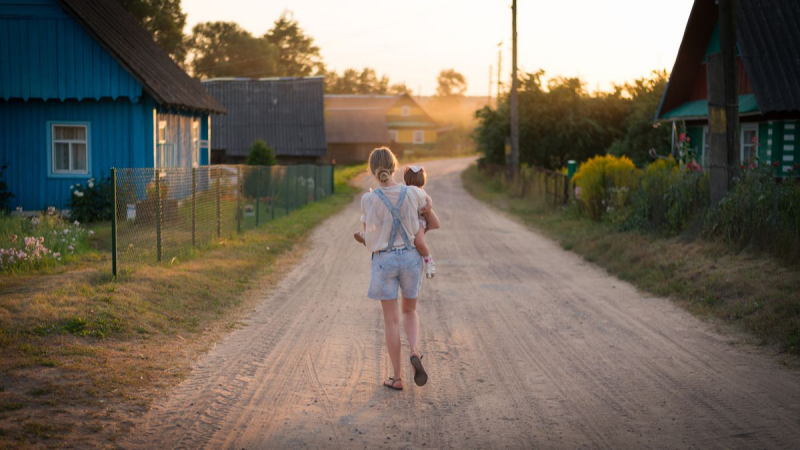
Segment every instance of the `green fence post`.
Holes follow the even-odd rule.
[[[335,164],[332,163],[330,166],[330,189],[331,195],[333,195],[335,190],[334,174],[335,170]]]
[[[237,233],[242,234],[242,198],[242,173],[241,166],[237,166],[237,210],[236,214],[237,222]]]
[[[113,191],[113,203],[112,226],[112,273],[115,278],[117,275],[117,216],[118,212],[117,195],[117,175],[116,168],[111,168]]]
[[[192,234],[192,246],[195,247],[196,245],[196,205],[197,183],[197,168],[193,168],[192,171],[192,226],[191,230]]]
[[[253,170],[257,170],[256,175],[255,200],[255,227],[258,228],[259,224],[260,195],[260,191],[261,175],[262,169],[263,168],[259,167]]]
[[[218,240],[221,236],[221,189],[220,182],[221,174],[220,170],[217,170],[217,176],[215,180],[216,200],[216,232]]]
[[[318,166],[314,164],[313,169],[313,178],[314,182],[313,189],[313,201],[317,203],[317,190],[319,186],[318,179]]]
[[[295,172],[294,178],[295,182],[294,199],[293,197],[294,202],[292,203],[299,203],[298,198],[299,193],[298,192],[299,186],[299,182],[298,180],[299,178]]]
[[[569,160],[567,163],[567,168],[568,172],[567,175],[569,179],[571,179],[575,173],[577,169],[577,162],[574,160]]]
[[[285,198],[286,214],[288,215],[290,211],[289,196],[289,167],[285,165],[284,169],[285,189]]]
[[[157,263],[162,261],[162,209],[160,191],[161,193],[160,184],[161,184],[160,177],[160,169],[154,169],[155,176],[156,204],[156,228],[157,250]]]

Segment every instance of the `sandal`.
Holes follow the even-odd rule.
[[[417,386],[423,386],[427,383],[428,379],[427,373],[422,365],[421,360],[424,357],[421,355],[412,355],[410,359],[412,367],[414,368],[414,381]]]
[[[384,386],[391,389],[401,391],[403,390],[403,386],[397,387],[395,383],[402,382],[402,378],[394,379],[393,377],[389,377],[387,381],[383,383]],[[389,384],[386,383],[388,382]]]

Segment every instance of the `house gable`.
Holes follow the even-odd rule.
[[[0,42],[5,44],[0,46],[0,97],[6,100],[17,98],[25,100],[34,99],[50,100],[118,98],[123,97],[137,103],[142,95],[142,85],[126,70],[80,25],[60,8],[56,0],[12,0],[0,4]]]

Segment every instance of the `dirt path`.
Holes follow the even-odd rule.
[[[333,447],[452,448],[587,447],[596,448],[790,448],[800,444],[800,376],[748,347],[737,346],[665,299],[649,297],[473,199],[462,187],[459,174],[469,160],[429,162],[430,188],[444,229],[428,236],[437,262],[437,277],[424,285],[420,303],[422,349],[431,380],[423,389],[408,383],[405,392],[394,392],[380,386],[390,371],[384,348],[380,306],[365,297],[370,255],[352,240],[352,231],[359,229],[357,202],[321,226],[313,235],[313,249],[274,294],[264,299],[245,327],[232,333],[197,365],[191,377],[152,410],[123,445],[168,448],[270,448]]]

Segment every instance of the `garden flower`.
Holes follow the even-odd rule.
[[[35,216],[31,218],[31,223],[34,225],[38,225],[40,223],[40,219],[37,217]]]
[[[67,250],[72,251],[70,252],[74,251],[74,247],[71,245],[67,247]]]
[[[779,161],[776,161],[772,163],[773,167],[778,167],[779,165]]]
[[[52,215],[55,214],[56,208],[52,206],[49,206],[47,209],[47,213],[48,215]]]
[[[95,234],[93,230],[89,230],[88,232],[88,236],[89,234],[90,236]]]
[[[77,190],[73,192],[73,196],[74,195],[77,197],[83,197],[84,195],[85,194],[81,191],[77,191]]]
[[[60,258],[61,254],[59,252],[55,252],[51,255],[56,258]]]
[[[80,222],[76,220],[73,223],[73,225],[78,226],[80,225]]]
[[[17,240],[18,236],[14,234],[11,234],[8,236],[11,243],[13,243]]]
[[[93,179],[90,179],[87,184],[88,188],[90,188],[90,189],[94,187],[94,184]]]
[[[24,209],[20,206],[17,206],[16,209],[17,212],[22,212],[23,210]]]

